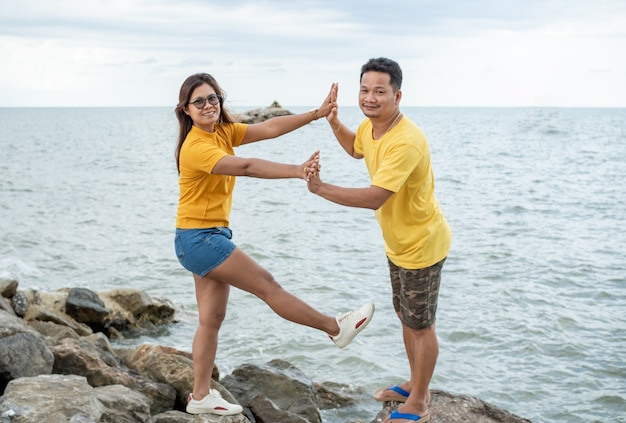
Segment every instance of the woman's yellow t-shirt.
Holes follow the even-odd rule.
[[[441,210],[434,192],[435,188],[434,178],[430,160],[430,153],[427,140],[420,128],[409,119],[404,117],[395,127],[378,140],[373,140],[371,120],[365,119],[357,130],[354,148],[357,153],[363,155],[371,180],[371,184],[395,192],[375,213],[381,228],[387,255],[394,264],[407,269],[418,269],[432,266],[447,256],[450,248],[452,235],[447,221]]]
[[[179,159],[179,166],[180,170],[179,183],[180,195],[176,223],[176,227],[181,229],[204,228],[223,226],[228,227],[232,201],[232,194],[235,183],[235,176],[211,174],[215,164],[226,155],[234,155],[234,147],[241,145],[247,130],[247,125],[236,123],[231,124],[217,124],[213,133],[206,132],[194,126],[189,132],[181,148]]]

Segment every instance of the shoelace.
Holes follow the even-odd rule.
[[[336,319],[340,322],[350,319],[356,315],[356,313],[352,311],[350,311],[339,315]]]
[[[222,398],[221,393],[218,391],[214,389],[210,389],[209,394],[210,395],[211,395],[218,398]],[[189,403],[192,400],[194,400],[193,395],[191,392],[188,396],[187,402]]]

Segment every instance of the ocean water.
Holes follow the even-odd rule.
[[[500,108],[402,108],[403,112],[422,127],[430,142],[438,198],[454,232],[453,246],[444,268],[437,323],[441,351],[431,388],[477,397],[536,422],[626,422],[626,109]],[[129,286],[168,297],[180,307],[179,322],[161,329],[158,334],[125,340],[124,345],[154,342],[189,351],[195,327],[195,303],[192,278],[175,259],[172,240],[178,192],[174,153],[177,124],[171,108],[0,108],[0,277],[17,279],[22,289],[52,290],[78,286],[100,291]],[[278,357],[295,364],[315,382],[332,381],[352,384],[371,392],[384,385],[403,381],[409,375],[399,324],[392,310],[387,270],[380,233],[372,211],[340,207],[309,193],[303,180],[261,180],[238,178],[231,221],[235,242],[275,276],[284,287],[329,315],[359,306],[369,299],[378,307],[371,325],[347,348],[339,351],[322,333],[281,320],[260,299],[232,289],[227,318],[221,331],[217,362],[223,375],[244,363],[261,364]],[[321,150],[323,180],[355,188],[369,184],[364,163],[347,156],[336,143],[325,121],[317,121],[289,135],[236,149],[237,155],[300,163],[316,150]],[[323,411],[325,423],[342,423],[353,418],[369,422],[382,406],[371,399],[350,409]],[[342,107],[340,119],[355,128],[363,117],[357,108]]]

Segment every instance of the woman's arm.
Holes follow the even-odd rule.
[[[336,96],[337,84],[333,82],[329,93],[320,107],[316,109],[301,114],[275,117],[259,123],[249,125],[245,136],[241,145],[278,137],[301,127],[309,123],[322,117],[326,117],[336,105]]]
[[[228,155],[219,160],[214,167],[212,173],[216,174],[238,176],[244,176],[268,179],[297,178],[309,180],[310,175],[316,173],[319,168],[319,151],[315,151],[306,162],[300,165],[279,163],[256,158],[244,158]]]

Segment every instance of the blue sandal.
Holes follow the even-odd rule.
[[[428,414],[424,416],[420,416],[415,414],[405,413],[401,413],[397,410],[396,410],[389,416],[389,420],[402,419],[423,422],[421,423],[428,422],[430,419],[430,414]]]
[[[410,393],[403,389],[398,385],[393,385],[393,386],[382,388],[376,391],[373,396],[375,400],[383,402],[388,401],[405,402],[407,399]],[[395,393],[394,395],[386,396],[381,395],[386,391],[391,391]]]

